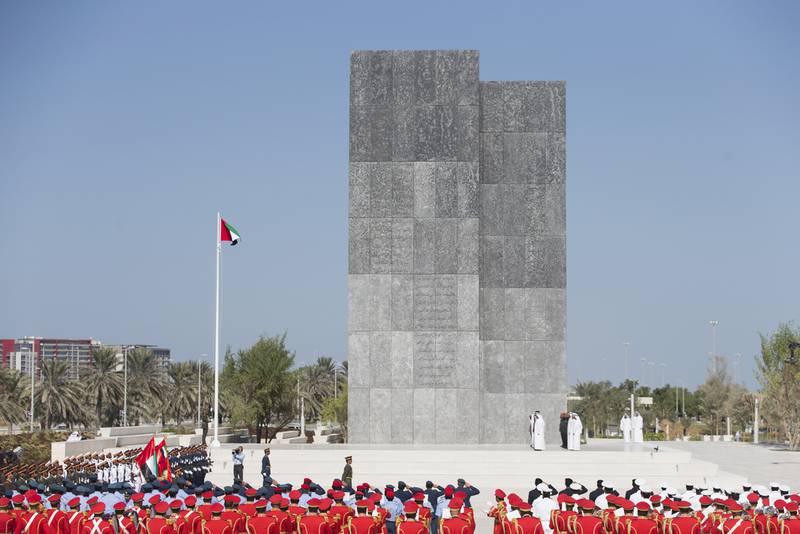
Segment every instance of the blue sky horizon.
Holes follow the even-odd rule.
[[[91,337],[109,343],[149,343],[170,347],[177,361],[213,354],[214,230],[217,209],[242,233],[241,245],[223,249],[222,347],[242,348],[264,335],[287,334],[301,364],[321,355],[346,358],[347,188],[349,51],[361,49],[478,49],[482,80],[565,80],[567,89],[567,350],[569,381],[624,378],[624,340],[630,340],[630,374],[652,384],[679,383],[692,387],[704,380],[711,343],[709,320],[717,320],[717,353],[742,357],[740,376],[751,388],[760,333],[769,334],[782,322],[797,322],[798,198],[800,58],[800,4],[783,0],[764,4],[741,1],[649,3],[463,2],[458,7],[430,2],[315,4],[176,2],[167,3],[5,2],[0,7],[0,199],[0,336]]]

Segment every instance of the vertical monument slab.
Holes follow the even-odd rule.
[[[558,414],[565,404],[565,99],[563,82],[479,82],[479,54],[475,51],[367,51],[351,53],[350,96],[349,237],[348,290],[349,440],[356,443],[520,443],[528,441],[527,414],[538,408],[547,416],[549,440],[556,441]]]

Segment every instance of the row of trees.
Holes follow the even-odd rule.
[[[649,388],[629,380],[615,386],[609,381],[590,381],[578,383],[573,390],[580,399],[571,408],[581,413],[584,425],[593,435],[602,435],[608,427],[618,425],[621,415],[629,404],[629,397],[632,391],[638,397],[652,397],[654,403],[648,407],[636,406],[646,417],[649,426],[654,427],[656,417],[662,421],[669,421],[681,428],[686,428],[692,423],[700,423],[702,433],[719,434],[727,431],[727,418],[731,420],[731,431],[752,432],[756,400],[760,403],[760,427],[767,431],[768,435],[786,443],[793,449],[800,449],[800,329],[783,323],[771,336],[761,335],[761,353],[756,357],[757,377],[761,391],[749,391],[742,385],[734,382],[729,371],[727,358],[717,355],[710,364],[705,382],[693,391],[670,385],[659,388]]]
[[[253,346],[235,353],[227,351],[221,376],[220,393],[220,413],[223,420],[255,430],[257,437],[271,437],[299,416],[297,399],[302,398],[306,418],[312,422],[322,417],[339,422],[346,430],[347,380],[347,364],[339,365],[330,358],[321,357],[311,364],[295,368],[295,354],[288,349],[284,336],[262,337]],[[43,429],[59,425],[90,427],[120,425],[123,421],[125,378],[124,369],[114,350],[104,347],[93,350],[91,365],[78,380],[69,379],[69,364],[56,359],[43,361],[39,380],[34,382],[34,416]],[[131,425],[159,422],[181,424],[186,421],[195,421],[198,410],[198,386],[200,390],[200,416],[206,425],[213,417],[213,368],[206,362],[188,361],[171,363],[166,369],[147,348],[136,348],[127,355],[127,423]],[[29,420],[30,378],[14,370],[0,369],[0,418],[9,426],[26,424]]]

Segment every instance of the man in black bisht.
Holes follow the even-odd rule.
[[[567,449],[567,434],[569,419],[570,418],[568,413],[561,413],[560,418],[559,430],[561,435],[562,443],[561,448]]]

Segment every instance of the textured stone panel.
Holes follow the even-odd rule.
[[[479,219],[475,218],[469,219],[457,219],[457,272],[461,274],[478,274],[479,256]]]
[[[502,235],[509,236],[522,236],[526,235],[527,224],[528,220],[528,207],[526,204],[526,192],[528,188],[528,184],[522,184],[513,183],[499,185],[500,202],[502,207]]]
[[[505,341],[490,341],[481,341],[481,378],[480,376],[482,390],[491,393],[505,393]]]
[[[526,288],[525,317],[524,319],[527,326],[524,339],[529,340],[544,340],[551,339],[551,323],[547,311],[548,293],[553,290],[548,289],[534,288]]]
[[[374,274],[384,274],[392,272],[392,219],[370,219],[370,235],[369,239],[370,251],[370,272]]]
[[[454,108],[455,114],[454,118],[455,124],[455,160],[467,162],[475,162],[479,161],[480,145],[479,120],[479,110],[477,106],[458,106]]]
[[[391,320],[391,329],[394,331],[409,331],[413,330],[414,324],[414,309],[413,305],[414,301],[413,296],[414,290],[413,275],[392,275],[392,297]]]
[[[459,162],[456,167],[457,195],[457,207],[455,216],[463,218],[477,218],[479,215],[479,196],[478,192],[479,182],[478,172],[479,168],[478,164],[473,162]]]
[[[353,332],[348,335],[348,372],[354,374],[349,379],[349,387],[353,388],[358,387],[371,387],[371,374],[369,344],[370,336],[369,332]]]
[[[481,286],[488,288],[505,287],[504,268],[504,259],[503,255],[504,239],[502,236],[480,236],[480,278]]]
[[[462,332],[458,333],[457,342],[457,354],[458,364],[456,368],[456,387],[468,390],[476,390],[479,388],[480,370],[480,343],[477,331],[473,332]]]
[[[370,217],[370,179],[373,163],[351,163],[349,167],[349,217]]]
[[[484,390],[480,396],[480,418],[479,422],[480,430],[480,442],[490,444],[495,443],[506,443],[506,424],[505,407],[506,399],[504,393],[489,393]]]
[[[504,316],[504,339],[509,340],[525,340],[527,329],[527,314],[526,312],[529,290],[522,288],[507,288],[505,291]]]
[[[370,442],[370,388],[350,387],[348,391],[348,439],[350,443],[366,443]]]
[[[436,55],[435,51],[415,51],[413,55],[414,80],[413,101],[416,104],[432,104],[436,103]]]
[[[428,105],[423,106],[419,106],[415,108],[414,130],[414,160],[422,162],[440,160],[442,152],[441,111],[440,106]]]
[[[456,431],[458,423],[458,418],[459,401],[458,390],[454,389],[436,389],[435,393],[436,399],[435,427],[436,443],[456,443]]]
[[[414,272],[419,273],[435,273],[436,253],[435,246],[437,221],[434,219],[416,219],[414,227]]]
[[[479,289],[480,309],[479,308],[480,320],[480,336],[482,340],[492,340],[505,339],[504,329],[505,315],[504,316],[505,289],[501,287],[497,288],[487,288],[482,285]]]
[[[558,393],[563,391],[566,384],[565,363],[565,341],[531,341],[522,343],[523,359],[527,364],[523,370],[524,382],[529,391],[540,391],[544,393]]]
[[[396,107],[402,106],[409,107],[415,103],[415,69],[414,52],[410,51],[395,51],[393,54],[392,75],[393,101]]]
[[[392,216],[394,203],[393,192],[393,169],[394,165],[390,163],[374,163],[369,166],[370,192],[370,217],[388,217]]]
[[[413,359],[414,333],[409,331],[405,332],[400,332],[396,331],[391,333],[391,358],[389,362],[384,362],[384,365],[388,364],[391,369],[392,383],[392,387],[409,387],[413,386]]]
[[[392,125],[391,123],[392,139],[392,160],[395,162],[413,162],[415,159],[416,145],[416,120],[417,116],[415,107],[410,105],[396,105],[391,108]]]
[[[435,56],[435,70],[436,102],[439,104],[456,104],[458,97],[456,83],[456,75],[458,51],[451,51],[436,51]]]
[[[364,331],[370,330],[370,314],[372,310],[372,296],[370,292],[370,275],[354,274],[348,275],[348,328],[349,332]]]
[[[414,329],[418,331],[423,330],[435,330],[437,324],[436,303],[436,283],[434,275],[415,275],[413,281]]]
[[[528,279],[526,287],[564,288],[566,283],[566,256],[565,239],[560,237],[544,237],[542,238],[526,238],[526,272]]]
[[[413,367],[414,383],[416,387],[440,387],[446,379],[447,368],[437,359],[436,344],[436,333],[432,332],[418,332],[415,333],[414,344]]]
[[[455,330],[457,326],[458,312],[458,288],[456,275],[443,275],[441,274],[434,277],[435,285],[435,329],[441,331],[448,331]]]
[[[460,331],[477,331],[479,327],[479,280],[477,275],[457,275],[458,292],[457,297],[457,329]]]
[[[561,341],[566,340],[566,301],[564,289],[547,289],[545,314],[546,320],[546,333],[547,339]]]
[[[456,64],[456,74],[455,85],[457,97],[456,104],[461,105],[477,106],[479,103],[479,52],[472,50],[466,51],[459,51]]]
[[[503,373],[505,377],[505,389],[506,393],[518,394],[527,392],[526,383],[526,366],[541,366],[543,362],[539,361],[531,362],[526,362],[526,349],[525,344],[531,342],[519,341],[506,341],[504,345],[504,350]]]
[[[564,132],[565,114],[564,82],[508,82],[503,84],[505,113],[504,127],[505,131],[514,132]]]
[[[527,208],[526,235],[537,236],[564,236],[566,231],[565,226],[565,199],[564,188],[556,183],[546,185],[529,185],[526,191],[526,198],[525,202]]]
[[[435,164],[435,216],[438,218],[452,218],[458,216],[457,177],[457,164],[454,162],[443,162]]]
[[[391,213],[393,217],[413,217],[414,211],[414,169],[412,163],[396,163],[392,165],[392,209]]]
[[[540,133],[504,133],[503,138],[503,183],[550,183],[549,172],[547,162],[548,134]]]
[[[392,398],[390,407],[391,439],[390,443],[403,444],[409,444],[413,442],[413,413],[409,408],[413,403],[414,390],[410,388],[397,388],[392,390]]]
[[[412,273],[414,256],[413,251],[413,241],[414,220],[411,218],[404,219],[398,218],[392,220],[391,273]]]
[[[392,334],[389,332],[373,332],[370,334],[369,345],[370,370],[371,378],[370,383],[372,387],[392,387],[393,383],[391,366],[386,364],[392,356]]]
[[[436,260],[435,273],[458,273],[458,227],[456,219],[437,219],[435,231],[435,254]]]
[[[351,53],[351,89],[350,98],[351,106],[369,104],[389,104],[392,98],[392,51],[367,51]]]
[[[391,417],[387,417],[387,413],[390,413],[391,399],[392,389],[372,388],[369,391],[370,421],[369,429],[370,441],[373,443],[389,443],[391,440]]]
[[[485,133],[480,132],[480,177],[481,183],[488,184],[496,184],[504,181],[504,134],[500,132]]]
[[[414,163],[414,216],[418,218],[433,218],[435,215],[436,207],[435,170],[436,164],[432,163]]]
[[[370,219],[362,218],[349,218],[348,271],[351,274],[368,274],[370,271]]]
[[[527,278],[526,261],[526,238],[519,236],[506,236],[503,242],[503,279],[505,287],[514,288],[526,287]]]
[[[413,389],[413,421],[414,443],[421,444],[428,444],[435,443],[435,388],[418,388]]]
[[[393,124],[391,108],[381,105],[365,105],[363,106],[350,106],[350,162],[367,161],[381,162],[392,160],[392,142]]]
[[[504,107],[503,88],[501,82],[480,82],[480,132],[504,132]]]
[[[392,275],[371,275],[369,278],[369,294],[370,298],[369,315],[369,328],[373,331],[386,331],[390,330],[391,324],[391,303]]]
[[[565,182],[566,172],[565,133],[554,133],[547,136],[547,173],[543,182],[548,183],[562,184]]]
[[[479,430],[476,423],[479,419],[480,415],[480,409],[479,405],[480,397],[473,392],[466,392],[458,391],[458,405],[459,409],[456,415],[455,442],[461,444],[474,444],[478,443],[479,435]]]

